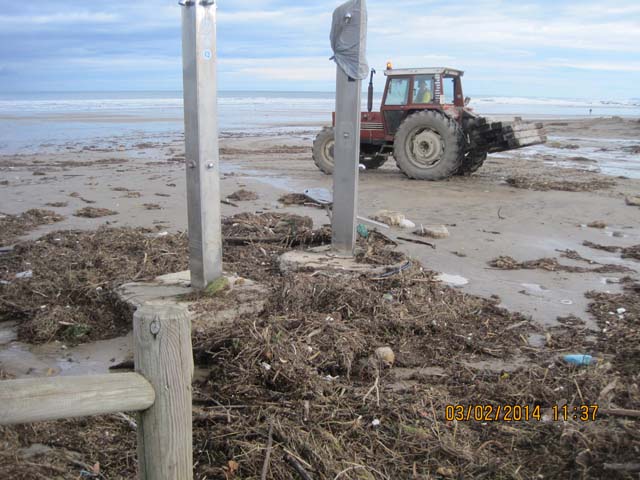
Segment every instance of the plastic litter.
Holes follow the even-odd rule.
[[[405,218],[400,221],[399,226],[402,228],[408,229],[412,229],[416,227],[415,223]]]
[[[374,278],[379,279],[387,278],[400,273],[407,269],[412,265],[410,261],[408,261],[403,265],[399,267],[395,268],[394,268],[377,277]]]
[[[402,214],[398,212],[387,210],[379,210],[373,217],[374,220],[378,221],[390,226],[399,226],[402,228],[409,228],[407,229],[415,228],[415,224],[409,220]]]
[[[265,362],[262,362],[261,364],[262,368],[266,370],[266,371],[270,371],[272,367],[271,365]]]
[[[330,37],[331,45],[334,55],[331,59],[352,79],[361,80],[366,79],[369,73],[369,68],[366,58],[367,16],[367,11],[361,0],[350,0],[339,6],[334,12]],[[363,21],[363,27],[360,31],[360,22]]]
[[[333,196],[331,191],[327,189],[323,188],[313,188],[304,190],[304,195],[313,201],[319,204],[324,205],[328,205],[332,204],[333,200]]]
[[[570,354],[563,357],[564,361],[573,365],[580,366],[587,366],[591,364],[594,358],[590,355],[582,354]]]
[[[21,272],[16,274],[15,277],[17,279],[26,279],[31,278],[33,277],[33,273],[32,270],[28,270],[28,271]]]
[[[457,275],[449,274],[445,273],[441,273],[436,276],[436,279],[444,283],[451,285],[455,287],[460,287],[468,284],[470,282],[467,278]]]
[[[364,225],[362,224],[358,224],[357,229],[357,234],[361,237],[365,239],[367,239],[369,236],[369,232],[368,228]]]

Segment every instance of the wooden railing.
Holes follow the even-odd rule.
[[[134,313],[134,343],[135,373],[8,380],[0,381],[0,425],[36,422],[123,412],[139,412],[137,433],[138,441],[139,478],[145,480],[192,480],[192,404],[191,385],[193,370],[190,321],[185,307],[145,305]]]

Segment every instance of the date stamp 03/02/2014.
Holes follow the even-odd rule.
[[[579,405],[575,406],[563,405],[553,405],[549,408],[543,408],[539,405],[474,405],[446,405],[445,410],[445,421],[502,422],[522,422],[547,420],[556,421],[567,421],[571,420],[588,422],[597,420],[598,405]]]

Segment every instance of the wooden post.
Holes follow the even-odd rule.
[[[134,313],[134,354],[136,371],[145,377],[152,385],[156,393],[155,402],[149,409],[141,413],[138,430],[138,443],[139,475],[141,480],[193,480],[192,430],[192,395],[191,384],[194,370],[191,341],[191,324],[186,308],[178,305],[144,305]]]
[[[222,275],[221,208],[220,203],[219,160],[216,64],[217,60],[216,41],[216,6],[214,0],[181,0],[182,15],[183,75],[185,138],[189,248],[191,282],[194,288],[202,289]]]
[[[0,382],[0,425],[4,425],[98,415],[127,411],[138,411],[147,409],[154,403],[155,395],[153,387],[144,377],[135,373],[117,374],[7,380]]]

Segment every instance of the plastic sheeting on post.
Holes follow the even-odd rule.
[[[369,68],[366,58],[367,15],[366,0],[349,0],[334,11],[332,27],[330,35],[331,44],[334,54],[332,58],[350,79],[361,80],[366,78],[369,72]]]

